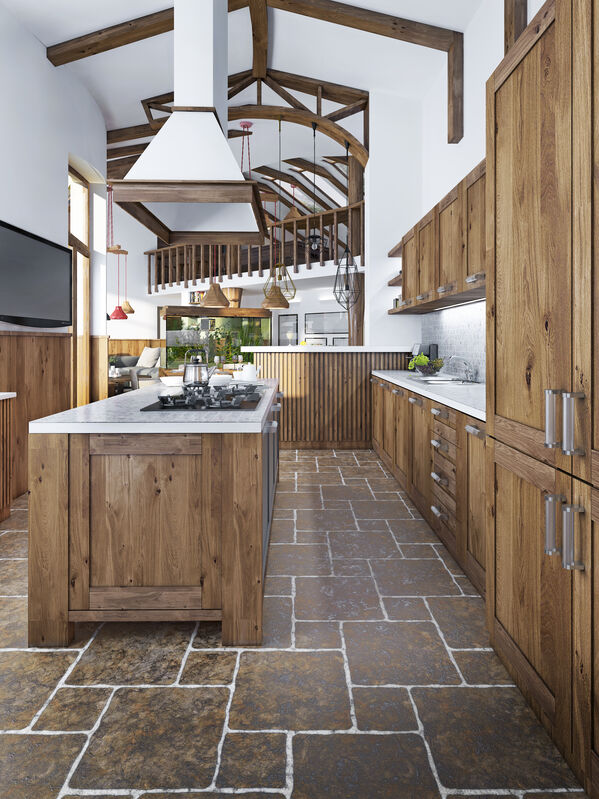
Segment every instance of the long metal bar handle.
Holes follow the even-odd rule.
[[[448,515],[440,510],[440,509],[433,505],[432,504],[430,508],[435,517],[441,520],[446,520],[448,519]]]
[[[544,548],[545,554],[551,556],[561,554],[562,550],[557,544],[557,523],[556,518],[558,509],[561,504],[566,501],[566,497],[558,494],[545,494],[545,546]]]
[[[479,428],[473,425],[466,424],[464,428],[467,433],[476,437],[484,439],[486,434]]]
[[[423,401],[417,398],[413,397],[409,397],[409,402],[420,407],[422,407],[423,403]]]
[[[557,406],[558,398],[563,394],[563,390],[559,389],[545,389],[545,440],[544,445],[546,448],[553,449],[561,447],[562,443],[557,436]]]
[[[575,515],[585,513],[584,507],[573,505],[563,505],[562,508],[563,539],[562,544],[562,564],[564,569],[584,571],[585,567],[584,563],[576,560],[575,531]]]
[[[431,414],[436,417],[443,419],[448,419],[449,417],[449,413],[440,409],[436,408],[431,408]]]
[[[585,394],[581,392],[562,392],[562,451],[565,455],[572,456],[585,456],[585,450],[580,448],[576,448],[575,441],[575,401],[578,399],[585,399]]]
[[[437,473],[433,471],[432,471],[430,475],[434,482],[435,482],[439,485],[443,486],[447,486],[448,484],[448,480]]]
[[[432,439],[431,441],[431,445],[436,449],[439,451],[444,451],[448,450],[448,445],[436,439]]]

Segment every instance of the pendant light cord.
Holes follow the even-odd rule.
[[[111,186],[107,186],[108,204],[107,216],[108,228],[108,246],[110,247],[114,246],[114,225],[113,202],[113,190]]]

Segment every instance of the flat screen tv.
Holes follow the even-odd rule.
[[[72,252],[67,248],[8,224],[0,221],[0,320],[19,325],[38,327],[62,327],[72,325]]]

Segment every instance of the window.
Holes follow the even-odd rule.
[[[73,407],[89,403],[90,397],[90,260],[89,240],[90,194],[88,182],[77,172],[69,166],[68,181],[68,240],[73,252],[73,279],[72,298],[73,304],[71,386]]]

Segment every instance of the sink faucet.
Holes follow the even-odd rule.
[[[447,367],[449,371],[456,374],[465,375],[465,379],[469,382],[474,382],[474,370],[469,361],[459,356],[451,356],[447,364]]]

